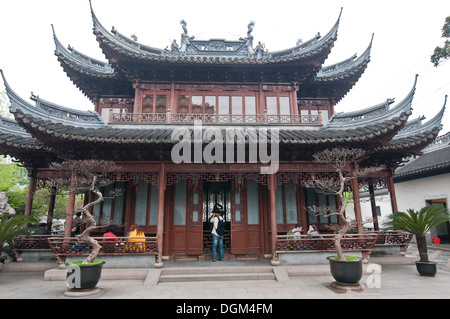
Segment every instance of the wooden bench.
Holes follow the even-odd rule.
[[[93,237],[101,246],[101,248],[98,256],[116,256],[157,255],[157,246],[156,241],[157,237],[150,237],[136,238],[138,241],[130,241],[128,237],[117,237],[118,241],[114,241],[112,238],[98,237]],[[65,264],[66,257],[87,256],[92,251],[92,247],[76,238],[70,237],[48,237],[48,243],[51,249],[55,254],[58,264]]]

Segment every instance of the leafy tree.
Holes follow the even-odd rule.
[[[444,60],[450,58],[450,40],[446,40],[443,46],[441,47],[437,46],[434,51],[433,55],[431,57],[431,61],[434,65],[436,67]],[[444,25],[442,29],[442,37],[445,38],[450,38],[450,16],[446,18]]]
[[[26,169],[20,166],[16,163],[4,163],[0,165],[0,192],[6,192],[8,199],[8,204],[19,214],[24,214],[27,192],[27,187],[24,185],[27,185],[29,180],[28,178]]]
[[[0,164],[0,192],[9,190],[17,184],[22,185],[27,185],[28,181],[26,168],[21,167],[16,163],[12,163],[10,164]]]

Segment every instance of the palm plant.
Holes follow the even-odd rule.
[[[6,214],[0,217],[0,256],[4,245],[7,241],[12,240],[18,236],[27,233],[28,229],[23,227],[30,223],[34,223],[29,216],[19,215],[13,216]]]
[[[386,229],[399,230],[405,231],[415,235],[420,258],[420,262],[429,263],[428,256],[426,238],[426,233],[430,231],[430,229],[442,223],[450,220],[450,216],[449,212],[445,207],[438,205],[424,206],[419,212],[412,209],[408,209],[407,212],[396,212],[395,214],[389,215],[385,223],[383,224]]]

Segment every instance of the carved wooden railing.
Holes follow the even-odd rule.
[[[157,255],[157,237],[140,237],[136,238],[124,237],[117,237],[117,242],[111,238],[99,237],[93,237],[101,246],[99,256],[104,255]],[[65,257],[68,256],[78,256],[87,255],[92,251],[92,247],[76,238],[70,237],[71,238],[63,237],[49,237],[48,242],[50,247],[54,253],[59,263],[64,263]]]
[[[33,235],[29,236],[25,235],[21,235],[12,240],[8,241],[9,246],[13,249],[15,256],[17,262],[22,261],[22,253],[25,251],[37,251],[50,250],[50,247],[47,239],[53,236],[49,235]]]
[[[185,113],[166,113],[110,113],[109,123],[141,123],[193,123],[196,121],[201,121],[202,123],[221,124],[297,124],[320,125],[322,124],[321,117],[320,115],[270,115],[264,114],[248,115],[239,115],[207,114]]]
[[[334,235],[330,234],[323,234],[325,235],[316,236],[302,235],[299,237],[295,237],[292,235],[277,235],[277,240],[276,253],[297,252],[325,252],[336,251],[334,241]],[[369,256],[371,251],[377,240],[377,234],[346,234],[341,241],[341,246],[344,252],[351,251],[361,251],[365,257]]]
[[[367,232],[370,234],[377,234],[376,246],[399,246],[402,253],[406,253],[409,244],[414,234],[404,232],[402,231],[394,230],[392,231]]]
[[[30,236],[22,235],[24,236],[19,236],[14,239],[13,241],[9,241],[9,244],[14,248],[12,249],[28,250],[35,249],[33,250],[40,249],[50,249],[47,238],[53,237],[55,236],[47,235],[34,235]]]

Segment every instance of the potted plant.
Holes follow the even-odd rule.
[[[442,223],[450,220],[449,211],[444,207],[440,205],[428,205],[417,211],[410,209],[405,212],[397,212],[389,216],[383,226],[388,229],[402,230],[415,235],[420,260],[416,262],[416,268],[420,275],[425,276],[435,276],[437,272],[437,263],[428,259],[426,235],[432,228]]]
[[[358,162],[365,158],[365,151],[361,149],[333,148],[331,149],[326,149],[313,155],[314,162],[324,163],[332,167],[337,174],[336,177],[318,177],[301,183],[308,188],[313,188],[319,193],[338,196],[340,205],[336,211],[331,211],[330,208],[308,207],[311,212],[327,217],[334,215],[338,215],[338,222],[337,226],[333,226],[334,234],[333,238],[337,256],[328,257],[331,274],[338,283],[345,284],[358,284],[362,276],[362,257],[344,256],[341,241],[352,226],[351,222],[346,219],[345,215],[345,211],[347,200],[344,194],[347,185],[351,180],[377,172],[384,168],[378,167],[358,168]]]
[[[6,243],[11,240],[14,240],[17,236],[25,234],[28,232],[28,229],[24,227],[28,224],[33,224],[36,222],[28,216],[22,215],[17,215],[13,216],[8,214],[3,214],[0,219],[0,263],[4,263],[6,256],[2,256],[3,248]]]
[[[76,236],[78,240],[87,244],[90,249],[90,253],[84,260],[68,263],[67,286],[72,290],[82,290],[94,288],[100,279],[102,266],[105,262],[96,260],[102,246],[95,239],[90,236],[91,232],[99,228],[94,218],[90,212],[90,208],[104,201],[104,197],[100,189],[109,185],[114,181],[109,174],[117,169],[115,162],[100,160],[69,160],[61,163],[52,163],[49,167],[61,173],[59,176],[50,178],[47,182],[51,187],[68,188],[70,193],[84,193],[88,191],[93,192],[98,198],[82,207],[81,222],[86,223],[87,227],[81,234]],[[113,190],[110,195],[113,196],[119,196],[118,191]],[[74,184],[72,179],[77,180]],[[73,216],[67,216],[69,219]]]

